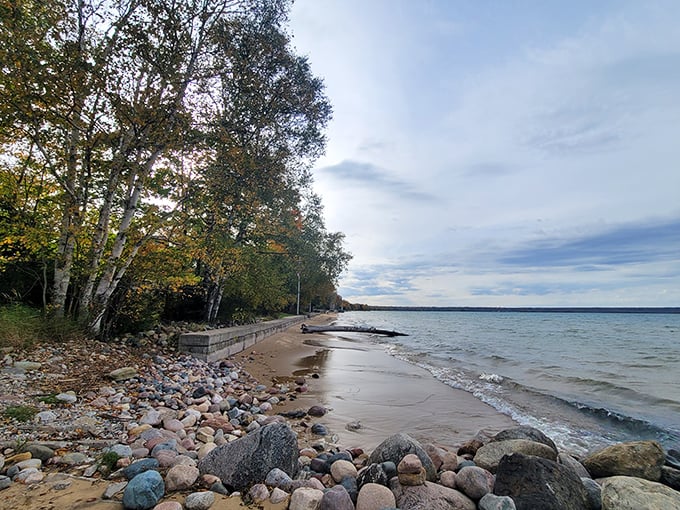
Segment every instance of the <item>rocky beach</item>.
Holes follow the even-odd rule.
[[[39,346],[28,351],[6,350],[0,372],[0,407],[2,414],[0,469],[0,509],[154,509],[158,510],[255,508],[300,510],[461,509],[680,509],[680,453],[651,441],[624,442],[579,458],[558,448],[551,439],[536,429],[521,427],[468,394],[443,385],[418,368],[351,339],[321,334],[302,335],[296,326],[228,359],[207,363],[175,351],[176,337],[181,328],[164,328],[107,343],[86,341]],[[321,314],[309,323],[325,323],[333,318]]]

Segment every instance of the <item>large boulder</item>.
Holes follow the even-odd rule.
[[[680,493],[662,484],[639,478],[623,476],[615,476],[604,479],[602,486],[602,510],[630,510],[653,509],[680,509]]]
[[[518,510],[533,510],[543,508],[554,510],[588,510],[588,500],[586,491],[581,480],[570,468],[548,459],[516,453],[503,457],[499,464],[493,494],[501,496],[508,496],[512,498]]]
[[[396,504],[395,496],[389,488],[383,485],[372,483],[364,483],[359,492],[356,504],[356,510],[373,510],[379,508],[393,508]]]
[[[636,477],[658,482],[661,477],[661,469],[665,461],[665,453],[659,443],[655,441],[636,441],[612,445],[590,455],[582,463],[593,478],[598,478],[616,476],[623,476]]]
[[[494,436],[491,441],[503,441],[515,439],[524,439],[540,443],[550,447],[557,453],[558,451],[554,442],[540,430],[527,426],[521,426],[503,430]]]
[[[435,483],[427,482],[423,485],[415,486],[403,486],[394,478],[390,483],[397,505],[400,510],[476,510],[477,506],[474,501],[455,489],[451,489]]]
[[[491,442],[478,449],[474,459],[476,465],[493,473],[495,473],[499,463],[504,456],[516,453],[544,458],[555,461],[557,457],[557,452],[545,444],[525,439],[512,439],[508,440]]]
[[[426,480],[435,482],[437,474],[434,464],[425,450],[419,442],[404,433],[399,433],[388,438],[378,445],[369,458],[369,464],[378,463],[382,463],[388,461],[398,465],[405,456],[409,454],[414,454],[419,458],[426,473]]]
[[[255,483],[263,481],[272,469],[279,468],[291,477],[296,476],[298,469],[298,448],[296,435],[287,423],[272,423],[261,428],[234,442],[225,444],[214,449],[201,460],[198,465],[201,474],[211,474],[219,477],[224,486],[233,490],[241,490]]]

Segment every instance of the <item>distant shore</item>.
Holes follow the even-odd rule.
[[[477,307],[463,306],[441,307],[413,306],[382,306],[364,305],[365,307],[353,311],[418,311],[473,312],[512,312],[535,313],[625,313],[648,314],[680,314],[680,307]]]

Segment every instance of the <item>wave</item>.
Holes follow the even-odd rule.
[[[453,388],[467,391],[483,402],[511,418],[521,425],[531,426],[541,430],[554,440],[559,447],[580,456],[594,449],[618,442],[636,439],[654,439],[667,446],[677,443],[680,439],[680,431],[664,428],[647,421],[601,407],[597,407],[583,402],[572,401],[525,386],[513,380],[494,373],[482,372],[478,374],[468,371],[446,367],[438,367],[424,361],[422,356],[414,356],[412,352],[399,349],[387,349],[391,355],[427,370],[437,379]]]

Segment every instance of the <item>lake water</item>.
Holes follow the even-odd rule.
[[[408,333],[406,337],[371,337],[371,341],[380,342],[390,354],[426,369],[436,378],[452,387],[465,390],[521,424],[535,427],[546,433],[562,448],[575,452],[583,452],[614,442],[654,438],[667,448],[680,446],[680,314],[586,313],[371,311],[345,313],[338,316],[337,324],[362,325]]]

